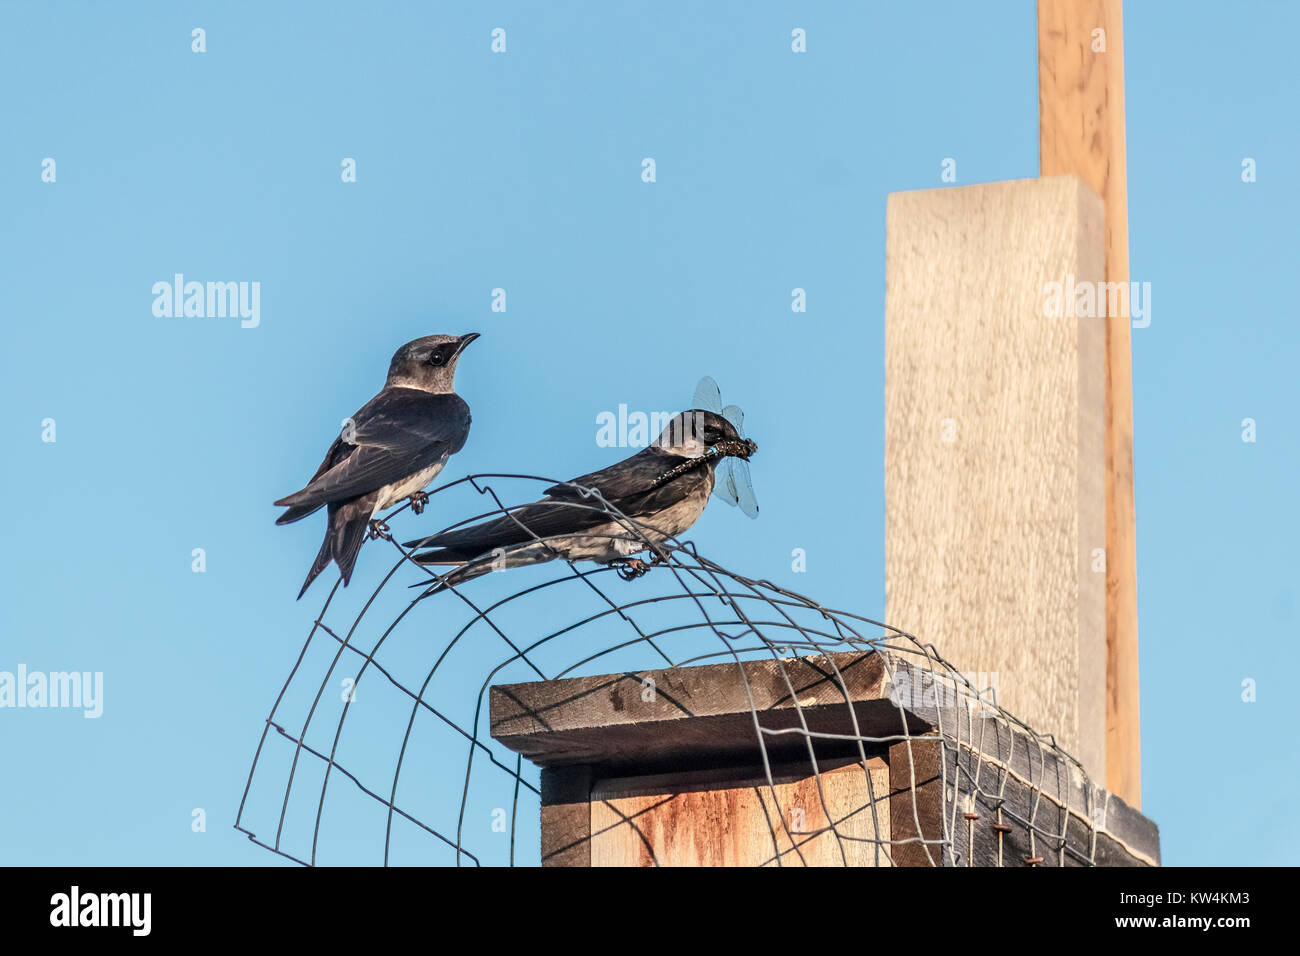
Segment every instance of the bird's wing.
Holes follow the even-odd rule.
[[[336,438],[330,447],[320,465],[311,479],[312,483],[348,456],[355,449],[354,445],[343,442],[341,438]],[[307,504],[288,508],[282,515],[277,518],[276,525],[282,525],[294,522],[313,514],[326,504],[323,500],[314,504]],[[276,502],[277,506],[282,503]]]
[[[392,388],[384,390],[353,416],[354,433],[348,436],[349,440],[338,439],[316,476],[305,488],[274,503],[278,506],[287,506],[295,512],[363,495],[404,479],[463,448],[469,430],[470,416],[467,404],[455,394],[432,394],[413,389]]]
[[[557,484],[546,489],[545,493],[548,497],[568,500],[586,498],[575,486],[597,489],[605,499],[611,501],[634,495],[649,488],[663,475],[681,463],[683,459],[656,446],[649,446],[631,457],[600,470],[577,477],[566,483]]]
[[[496,549],[519,544],[538,538],[560,537],[579,534],[611,522],[611,515],[594,496],[586,498],[567,485],[557,485],[546,499],[512,510],[509,515],[409,543],[407,547],[428,547],[440,550],[423,553],[420,559],[431,562],[468,560]],[[664,462],[635,462],[636,456],[617,465],[576,479],[573,484],[600,489],[603,496],[626,517],[650,525],[657,514],[682,500],[703,477],[704,468],[690,470],[671,481],[656,486],[652,483],[666,471]],[[667,455],[673,462],[680,463],[680,457]]]
[[[544,499],[540,501],[511,510],[510,514],[424,539],[408,542],[407,547],[435,547],[445,557],[454,560],[467,560],[494,550],[540,538],[574,534],[609,522],[610,516],[594,499],[590,501]]]

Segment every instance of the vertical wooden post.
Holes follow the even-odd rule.
[[[1082,178],[1105,201],[1107,282],[1129,283],[1122,29],[1122,0],[1037,0],[1041,177],[1072,173]],[[1132,401],[1130,320],[1128,314],[1106,318],[1106,640],[1107,646],[1106,787],[1134,807],[1140,806],[1140,760],[1135,517],[1132,445]]]
[[[1074,315],[1075,285],[1095,288],[1105,277],[1104,209],[1101,199],[1076,175],[891,194],[887,208],[885,339],[886,621],[933,642],[948,661],[982,687],[996,682],[998,703],[1041,732],[1051,732],[1097,782],[1106,773],[1106,600],[1104,575],[1092,557],[1105,543],[1105,336],[1101,319]]]

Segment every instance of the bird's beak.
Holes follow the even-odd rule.
[[[458,356],[471,342],[480,337],[480,333],[472,332],[460,337],[455,354]]]

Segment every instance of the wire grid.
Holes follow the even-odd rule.
[[[512,513],[497,486],[567,485],[580,491],[571,508],[600,510],[656,562],[652,570],[632,582],[619,581],[615,567],[557,560],[530,570],[546,579],[484,602],[476,580],[447,587],[386,529],[380,536],[396,551],[394,563],[355,612],[329,614],[342,592],[339,580],[329,593],[266,719],[234,825],[257,845],[305,867],[324,863],[331,831],[342,831],[356,863],[534,864],[540,797],[539,770],[492,739],[483,727],[485,695],[509,671],[528,681],[608,673],[615,659],[658,669],[734,660],[749,697],[764,791],[779,805],[769,738],[790,733],[802,736],[826,827],[793,833],[785,814],[769,815],[773,865],[806,864],[801,847],[829,832],[845,866],[853,843],[869,842],[876,865],[892,865],[900,844],[919,844],[929,865],[971,866],[974,842],[969,823],[977,806],[1028,831],[1032,854],[1050,854],[1050,862],[1096,865],[1096,832],[1104,823],[1105,792],[1092,787],[1079,761],[997,705],[995,687],[978,687],[941,657],[935,647],[879,621],[829,607],[766,580],[749,579],[705,558],[690,541],[647,537],[645,526],[620,512],[596,491],[532,475],[479,473],[431,491],[431,511],[456,492],[475,493],[492,507],[445,530]],[[917,786],[914,741],[942,744],[943,833],[926,837],[912,800],[912,837],[881,837],[868,757],[905,742],[912,790]],[[835,651],[879,653],[903,731],[885,736],[863,735]],[[870,795],[873,836],[846,833],[827,804],[816,741],[854,749]],[[848,737],[810,729],[788,666],[801,657],[831,670],[855,731]],[[799,727],[776,730],[762,727],[742,664],[757,659],[774,660],[788,688]],[[344,734],[364,682],[395,693],[407,715],[404,729],[392,714],[369,735],[353,735],[346,764]],[[922,699],[935,726],[924,738],[908,733],[904,713]],[[501,805],[491,810],[493,825],[485,829],[474,783],[487,778]],[[417,718],[444,732],[442,748],[412,746]],[[1004,791],[1013,776],[1031,793],[1028,813],[1014,813]],[[1092,831],[1086,854],[1066,844],[1070,816]],[[400,598],[368,642],[369,620],[387,592]],[[420,641],[404,656],[410,675],[388,662],[399,635]],[[279,782],[268,752],[277,744],[291,753]],[[450,663],[454,652],[473,645],[472,674]],[[358,806],[377,808],[384,826],[360,826]],[[416,808],[408,794],[441,791],[433,809]],[[330,714],[328,688],[337,679],[345,689],[337,715]],[[1070,790],[1082,781],[1084,811],[1072,807]],[[307,663],[318,656],[325,665],[319,680],[309,677]],[[439,675],[451,678],[451,695],[430,690]],[[378,753],[386,740],[396,752],[390,769]],[[409,501],[384,515],[383,526],[413,505]],[[539,612],[534,605],[544,594],[558,599]],[[445,741],[463,746],[463,763]],[[524,569],[484,576],[508,579]],[[253,812],[259,791],[265,812]],[[377,558],[373,543],[362,564]],[[432,632],[444,645],[427,644]]]

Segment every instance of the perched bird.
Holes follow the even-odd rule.
[[[741,437],[732,423],[717,413],[696,409],[675,415],[656,441],[623,462],[548,488],[543,499],[487,521],[408,543],[406,547],[427,548],[413,558],[423,565],[459,565],[439,578],[435,588],[460,583],[490,571],[539,563],[561,558],[616,565],[625,577],[639,576],[649,565],[629,556],[650,549],[658,560],[657,545],[688,530],[701,515],[714,488],[716,465],[733,456],[747,461],[757,450],[757,444]],[[620,521],[585,489],[593,489],[630,521]]]
[[[454,376],[459,355],[479,334],[473,332],[462,336],[436,335],[419,338],[402,346],[392,359],[384,388],[347,421],[307,487],[273,503],[288,508],[275,522],[286,525],[327,506],[328,524],[325,539],[298,596],[299,600],[316,577],[334,560],[342,575],[344,586],[349,583],[360,547],[368,533],[387,533],[381,522],[372,520],[376,513],[408,497],[419,514],[429,497],[422,491],[439,474],[450,456],[464,447],[472,420],[467,403],[454,392]]]

